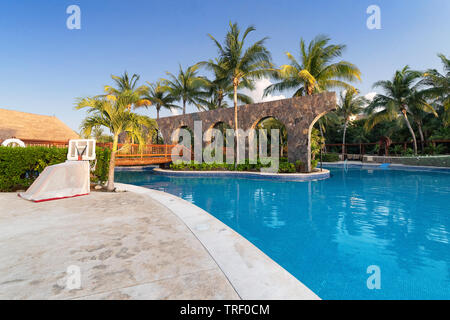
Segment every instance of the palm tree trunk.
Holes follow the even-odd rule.
[[[418,129],[420,137],[421,143],[421,152],[424,153],[424,142],[425,144],[424,136],[421,123],[419,122],[421,121],[417,122]]]
[[[326,143],[325,138],[323,133],[322,124],[320,121],[320,119],[318,124],[319,126],[319,130],[322,140],[323,142],[324,140],[323,148],[322,146],[323,152],[326,152],[325,141]]]
[[[183,100],[183,115],[185,115],[186,111],[186,102],[184,98]]]
[[[344,124],[343,137],[343,143],[342,152],[343,158],[344,160],[344,156],[346,152],[345,148],[346,138],[346,132],[348,124],[348,120],[346,120]]]
[[[237,162],[239,158],[239,151],[238,144],[239,138],[238,125],[238,121],[237,102],[237,95],[238,79],[234,79],[233,83],[234,87],[234,112],[235,132],[235,167],[237,166]]]
[[[403,116],[409,131],[413,139],[414,156],[415,155],[417,155],[417,142],[415,134],[412,128],[407,116],[406,111],[404,108],[402,111]]]
[[[115,134],[114,137],[113,143],[110,160],[108,177],[107,190],[109,191],[113,191],[114,189],[114,178],[115,160],[118,147],[118,134]]]
[[[159,120],[160,106],[157,105],[156,107],[157,113],[157,120]]]
[[[222,94],[219,94],[218,99],[217,98],[218,103],[217,108],[221,108],[222,104],[223,97]]]

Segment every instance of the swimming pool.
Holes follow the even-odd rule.
[[[345,170],[338,168],[330,168],[332,177],[325,180],[305,182],[293,182],[227,177],[202,178],[162,176],[148,171],[117,171],[116,181],[160,190],[176,195],[204,209],[241,234],[301,281],[323,299],[450,299],[450,173],[352,168]],[[377,266],[380,271],[380,289],[368,289],[367,280],[373,274],[366,271],[369,266]]]

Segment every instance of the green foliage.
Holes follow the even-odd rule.
[[[247,159],[244,163],[238,164],[235,168],[234,164],[218,163],[206,164],[208,163],[196,163],[195,161],[187,162],[183,162],[179,161],[170,165],[170,169],[174,170],[185,171],[246,171],[255,172],[259,171],[263,168],[270,167],[270,163],[268,164],[264,164],[258,159],[257,163],[251,164]],[[295,165],[288,162],[286,158],[281,158],[279,164],[279,173],[294,173],[297,171]]]
[[[295,163],[295,167],[297,172],[302,172],[306,171],[303,169],[305,169],[304,164],[301,160],[297,160]]]
[[[28,188],[43,170],[48,166],[64,162],[67,157],[67,148],[28,147],[22,148],[0,147],[0,192],[13,191]],[[93,180],[98,181],[105,181],[107,176],[110,153],[108,149],[98,148],[96,150],[97,158],[96,171],[95,169]]]
[[[443,154],[445,150],[445,146],[443,144],[439,144],[433,145],[430,144],[429,146],[425,148],[425,153],[427,154],[434,155]]]
[[[278,172],[281,173],[295,173],[296,171],[296,166],[294,164],[287,162],[283,162],[279,163],[279,168]]]
[[[320,148],[325,144],[324,138],[323,140],[319,133],[319,132],[320,131],[315,128],[313,128],[311,132],[311,158],[313,161],[320,152]]]
[[[102,182],[102,183],[107,181],[109,168],[109,163],[111,154],[111,150],[107,148],[96,147],[96,167],[92,177],[90,178],[95,182]]]
[[[404,147],[401,145],[395,145],[391,148],[390,153],[393,154],[398,155],[402,155],[404,152]]]
[[[345,81],[350,81],[360,80],[361,73],[356,66],[346,61],[334,61],[342,55],[345,45],[339,44],[338,45],[330,44],[331,39],[323,35],[318,35],[307,45],[303,39],[300,40],[300,58],[298,61],[291,53],[286,52],[287,57],[290,61],[290,65],[283,65],[272,75],[278,82],[271,85],[265,89],[264,95],[272,94],[277,91],[291,90],[295,90],[294,96],[310,95],[316,93],[329,90],[333,88],[346,89],[354,88]]]
[[[339,161],[339,154],[335,153],[325,153],[327,154],[323,154],[322,157],[323,162],[335,162]]]

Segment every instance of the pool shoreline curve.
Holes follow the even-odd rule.
[[[326,169],[322,171],[313,172],[309,173],[266,173],[262,172],[236,171],[184,171],[163,169],[159,168],[156,168],[152,171],[158,174],[172,176],[195,177],[230,177],[247,178],[266,179],[286,181],[304,181],[321,180],[330,178],[330,171]]]
[[[189,202],[171,194],[156,190],[128,184],[116,183],[117,190],[133,192],[148,196],[166,207],[172,212],[186,225],[202,244],[226,276],[241,298],[245,300],[289,299],[310,300],[321,300],[316,294],[295,277],[260,250],[244,237],[204,210]]]

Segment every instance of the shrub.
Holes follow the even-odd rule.
[[[335,153],[325,153],[327,154],[323,154],[322,157],[323,162],[335,162],[339,161],[339,154]]]
[[[304,172],[305,170],[304,164],[301,160],[297,160],[295,163],[296,172]]]
[[[279,164],[279,168],[278,172],[281,173],[294,173],[296,172],[296,168],[294,164],[287,162],[283,162]]]
[[[64,162],[67,157],[67,148],[28,147],[24,148],[17,147],[13,148],[9,147],[0,147],[0,191],[14,191],[20,189],[24,189],[28,188],[42,171],[48,166]],[[110,153],[109,149],[96,148],[97,160],[96,169],[91,180],[98,181],[106,181],[108,172]]]
[[[316,168],[318,163],[319,163],[319,160],[317,159],[313,159],[315,160],[311,160],[311,169],[315,169]]]
[[[425,153],[431,155],[443,154],[445,149],[445,147],[443,144],[439,144],[433,145],[431,144],[425,148]]]

